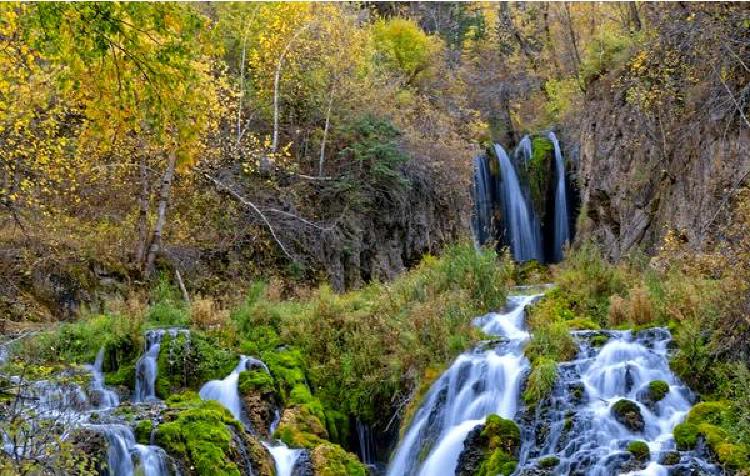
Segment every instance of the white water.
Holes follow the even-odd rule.
[[[269,371],[265,363],[257,359],[242,355],[238,365],[228,376],[221,380],[213,380],[208,382],[200,389],[199,394],[202,400],[215,400],[229,410],[238,421],[242,421],[242,404],[238,386],[240,372],[253,368],[262,368],[267,372]],[[290,476],[295,463],[303,450],[291,449],[281,442],[263,442],[264,446],[268,449],[274,459],[277,476]],[[271,425],[271,435],[278,420],[276,418]]]
[[[666,330],[658,328],[640,332],[636,337],[628,331],[608,331],[609,341],[599,350],[591,346],[585,338],[589,332],[574,333],[581,341],[581,350],[577,360],[560,365],[558,381],[550,403],[548,420],[540,420],[546,436],[541,446],[533,434],[525,434],[519,465],[531,468],[538,457],[554,454],[560,458],[560,464],[555,470],[561,474],[575,473],[590,476],[605,476],[622,473],[655,476],[668,474],[668,468],[658,464],[664,453],[675,448],[672,432],[674,427],[683,420],[691,406],[689,390],[676,379],[669,369],[666,350],[670,337]],[[627,399],[636,403],[640,409],[645,425],[643,431],[632,431],[615,420],[611,407],[620,399]],[[626,449],[629,441],[644,440],[650,448],[651,459],[645,468],[631,470],[627,465],[632,462]],[[654,380],[662,380],[668,383],[670,389],[664,399],[648,406],[645,399],[648,384]],[[706,472],[700,474],[712,474],[712,467],[688,454],[682,454],[682,464],[697,466]],[[571,390],[583,387],[583,397],[578,399]],[[572,417],[572,426],[565,431],[565,421]]]
[[[560,146],[554,131],[549,131],[548,136],[554,147],[557,181],[555,193],[555,204],[554,211],[555,215],[554,244],[554,261],[561,261],[563,258],[563,250],[565,245],[570,239],[570,232],[568,219],[569,215],[567,201],[564,158],[563,158]]]
[[[496,143],[494,147],[498,160],[502,182],[501,186],[505,213],[505,221],[508,232],[510,247],[514,258],[518,261],[538,260],[543,261],[540,229],[532,207],[528,203],[522,191],[516,171],[505,150]]]
[[[161,448],[154,446],[136,444],[132,430],[129,426],[114,424],[109,425],[88,425],[89,429],[103,433],[108,442],[108,467],[110,476],[169,476],[166,453]]]
[[[472,217],[472,224],[475,238],[480,246],[490,239],[493,231],[492,226],[493,209],[492,198],[492,178],[486,158],[481,156],[474,159],[474,186],[473,191],[474,205],[474,213]]]
[[[242,406],[238,388],[239,375],[242,371],[246,370],[249,357],[245,356],[240,356],[240,361],[236,368],[225,378],[221,380],[212,380],[203,385],[199,392],[201,399],[206,400],[213,400],[217,401],[231,412],[235,419],[242,422]]]
[[[459,356],[453,364],[433,385],[415,416],[388,469],[388,476],[404,476],[411,475],[430,476],[453,473],[466,436],[476,426],[483,423],[487,415],[494,414],[511,419],[515,416],[522,377],[530,365],[523,353],[523,346],[529,335],[524,329],[524,308],[539,296],[509,296],[507,310],[503,313],[491,313],[476,320],[475,324],[489,334],[506,338],[497,348],[485,349],[479,348]],[[428,451],[426,459],[420,464],[420,456]]]
[[[304,450],[298,449],[290,449],[284,444],[279,442],[273,443],[275,444],[264,443],[264,446],[270,451],[275,463],[276,476],[291,476],[295,463]]]
[[[106,409],[113,408],[119,405],[120,402],[117,393],[106,388],[104,384],[104,376],[102,371],[102,367],[104,354],[104,347],[101,347],[97,354],[96,359],[94,364],[87,367],[92,372],[92,377],[90,385],[90,391],[99,395],[98,409]]]
[[[136,364],[136,373],[135,392],[133,398],[133,402],[141,402],[155,399],[155,382],[157,375],[157,362],[163,337],[166,331],[162,329],[148,330],[145,335],[145,352],[139,359]]]

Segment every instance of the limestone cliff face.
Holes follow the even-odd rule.
[[[713,230],[725,219],[734,193],[747,180],[750,169],[750,135],[747,128],[727,127],[726,116],[712,116],[706,109],[691,115],[675,111],[671,117],[654,118],[635,109],[612,93],[588,101],[577,130],[568,129],[565,135],[578,157],[577,170],[582,199],[579,220],[579,239],[592,238],[601,244],[611,259],[617,260],[638,246],[646,252],[653,252],[669,229],[677,231],[697,249],[717,238]]]

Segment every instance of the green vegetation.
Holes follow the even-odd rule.
[[[557,362],[547,357],[538,357],[535,361],[527,381],[526,388],[523,394],[523,398],[526,403],[532,405],[543,400],[551,393],[557,378]]]
[[[240,372],[238,386],[240,394],[246,394],[252,392],[268,393],[275,391],[275,383],[273,377],[263,370],[261,369],[257,369],[253,370]]]
[[[221,474],[239,476],[241,472],[234,462],[239,460],[232,433],[236,431],[244,431],[227,410],[216,402],[207,401],[179,411],[174,420],[158,425],[155,436],[156,443],[169,453],[187,462],[190,466],[195,468],[195,475],[202,476]]]
[[[647,461],[650,457],[650,450],[647,444],[643,441],[635,440],[637,441],[632,441],[628,444],[627,449],[633,456],[636,460],[641,461]]]
[[[665,381],[659,380],[654,380],[649,383],[648,386],[649,399],[654,402],[658,402],[664,398],[670,390],[669,385]]]
[[[531,199],[538,216],[543,220],[546,213],[546,201],[551,184],[554,182],[554,174],[552,173],[554,161],[554,148],[552,142],[547,138],[543,136],[533,136],[532,141],[532,155],[526,166],[528,182],[531,193]]]
[[[475,475],[482,476],[502,475],[507,476],[513,473],[517,464],[517,457],[520,446],[520,431],[518,427],[512,420],[508,420],[496,415],[491,415],[487,418],[481,434],[482,441],[486,442],[485,457]]]

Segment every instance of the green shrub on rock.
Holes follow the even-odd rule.
[[[557,377],[557,365],[555,361],[546,357],[539,357],[533,365],[532,371],[529,375],[526,388],[523,394],[523,399],[527,404],[532,405],[544,399],[550,394],[554,387]]]
[[[648,385],[649,399],[654,402],[657,402],[662,400],[670,390],[668,383],[662,380],[653,380]]]
[[[643,441],[635,440],[637,441],[632,441],[628,444],[627,449],[633,456],[636,460],[641,461],[647,461],[650,457],[650,450],[647,444]]]

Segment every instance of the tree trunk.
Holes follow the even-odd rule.
[[[163,176],[159,198],[156,222],[149,252],[147,257],[144,275],[148,279],[153,273],[156,256],[161,252],[163,231],[164,226],[166,222],[166,215],[172,183],[174,175],[176,162],[176,156],[174,150],[169,153],[167,166]]]
[[[331,89],[329,101],[327,109],[325,122],[324,131],[322,139],[319,160],[319,169],[318,173],[319,177],[324,177],[324,172],[325,149],[330,123],[330,118],[332,107],[333,100],[335,92],[335,88],[333,86]]]
[[[147,247],[148,229],[148,212],[150,207],[149,198],[149,189],[145,150],[142,141],[139,141],[138,145],[140,185],[139,200],[139,212],[137,228],[138,238],[135,261],[140,269],[143,269]]]
[[[629,14],[630,20],[633,26],[634,30],[636,32],[641,30],[642,26],[639,14],[637,8],[636,4],[633,0],[632,2],[628,2]]]

